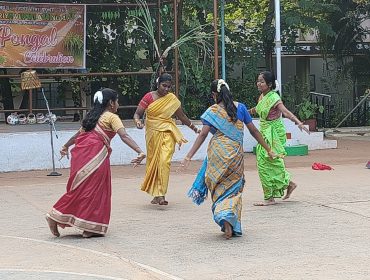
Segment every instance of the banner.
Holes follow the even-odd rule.
[[[81,69],[85,68],[85,20],[86,16],[85,9],[85,5],[63,4],[38,4],[20,3],[0,2],[0,67],[5,68],[64,68]]]

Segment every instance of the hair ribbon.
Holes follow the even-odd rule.
[[[217,92],[221,92],[221,89],[222,85],[226,85],[225,86],[229,91],[229,87],[228,85],[223,79],[219,79],[217,85]]]
[[[94,95],[94,104],[97,100],[101,105],[103,102],[103,95],[102,91],[97,91]]]

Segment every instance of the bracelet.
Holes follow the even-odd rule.
[[[140,157],[145,156],[145,153],[144,152],[140,152],[139,154],[138,152],[138,157]]]
[[[191,161],[191,157],[190,159],[187,155],[184,159],[184,160],[189,161]]]
[[[64,144],[62,147],[62,150],[66,150],[64,149],[68,150],[68,146],[67,148]]]

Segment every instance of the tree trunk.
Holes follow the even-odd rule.
[[[184,24],[182,23],[183,11],[183,0],[179,0],[178,3],[177,12],[178,10],[178,24],[177,22],[178,27],[178,31],[179,35],[183,33],[184,29],[183,31]]]
[[[1,78],[0,81],[0,87],[2,95],[2,99],[0,101],[1,102],[3,103],[4,109],[5,110],[14,110],[14,106],[12,93],[11,86],[9,78]],[[7,116],[11,114],[12,113],[5,113],[5,118],[6,120]],[[6,73],[7,75],[7,70],[3,70],[5,75]]]

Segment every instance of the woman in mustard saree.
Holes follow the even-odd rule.
[[[286,140],[286,130],[282,118],[282,114],[297,124],[300,129],[309,133],[309,131],[297,117],[285,107],[278,93],[274,90],[276,87],[275,77],[273,73],[266,71],[258,75],[257,85],[258,89],[261,93],[257,106],[251,109],[250,113],[259,115],[260,119],[260,131],[265,141],[269,144],[273,152],[279,156],[271,160],[261,146],[257,145],[256,150],[258,171],[264,194],[264,202],[253,204],[256,206],[266,206],[276,204],[275,198],[279,198],[283,197],[283,200],[288,199],[297,186],[291,179],[290,175],[286,170],[283,158],[286,154],[285,148]],[[283,196],[286,189],[285,197]]]
[[[179,146],[187,142],[180,131],[172,117],[176,116],[182,123],[186,125],[196,133],[198,133],[198,129],[188,118],[184,113],[181,107],[181,103],[175,95],[170,92],[172,85],[172,76],[167,73],[163,73],[158,80],[158,90],[147,93],[140,102],[134,115],[134,120],[137,128],[141,129],[145,126],[140,120],[146,110],[146,118],[145,122],[146,132],[146,145],[147,151],[146,172],[144,180],[141,186],[141,190],[146,192],[155,198],[151,201],[152,204],[167,205],[168,203],[165,198],[168,189],[171,161],[175,148],[176,142]]]
[[[182,162],[182,165],[185,169],[189,164],[191,159],[207,137],[210,131],[213,135],[208,146],[207,155],[188,195],[192,198],[194,203],[199,204],[203,202],[209,191],[213,202],[212,209],[215,221],[221,228],[225,235],[226,239],[236,236],[242,235],[241,221],[242,199],[242,195],[244,184],[244,156],[243,145],[244,123],[253,137],[264,147],[271,158],[275,156],[254,125],[245,105],[241,103],[233,102],[231,94],[227,85],[223,79],[212,81],[211,88],[212,94],[216,104],[210,106],[201,117],[203,123],[203,127],[199,135],[187,155]]]

